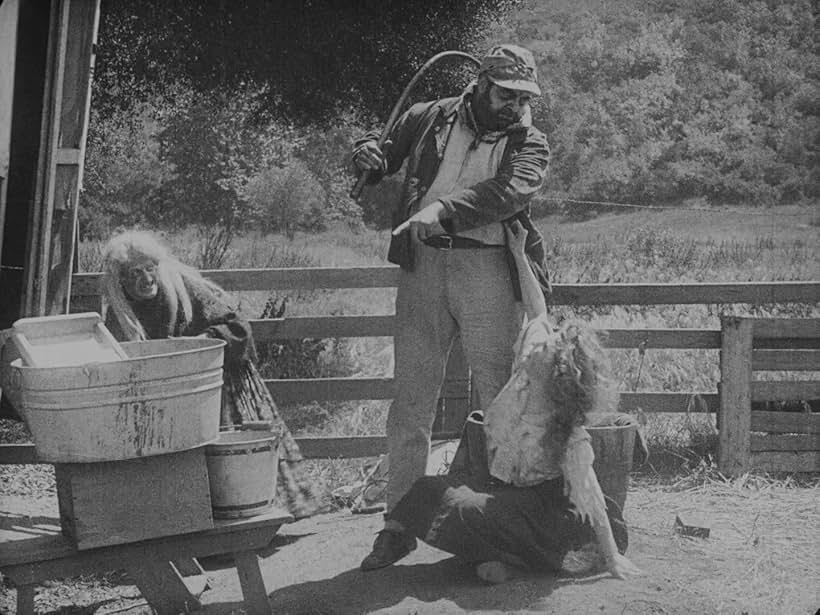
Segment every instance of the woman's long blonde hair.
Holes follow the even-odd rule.
[[[569,320],[560,327],[551,366],[547,390],[557,410],[554,416],[552,429],[548,432],[556,443],[563,447],[574,427],[584,425],[588,413],[614,411],[618,404],[617,387],[611,377],[611,366],[597,336],[590,326],[580,320]]]
[[[180,262],[151,233],[143,231],[127,231],[113,237],[104,248],[102,291],[108,310],[112,310],[126,339],[136,341],[148,339],[144,327],[137,317],[122,284],[131,265],[147,259],[157,264],[157,282],[164,296],[169,318],[169,336],[173,333],[181,312],[183,326],[192,321],[192,304],[186,281],[191,285],[203,287],[220,296],[225,292],[217,285],[204,279],[197,270]]]

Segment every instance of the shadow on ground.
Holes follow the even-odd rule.
[[[507,592],[500,598],[494,588],[483,583],[476,578],[473,567],[453,557],[429,564],[395,565],[381,570],[365,573],[353,568],[331,578],[294,584],[275,591],[269,594],[273,611],[297,615],[331,613],[339,615],[367,613],[395,607],[410,598],[423,603],[433,603],[444,599],[466,611],[496,609],[507,612],[525,609],[551,593],[557,580],[551,576],[531,577],[520,580],[521,593]]]

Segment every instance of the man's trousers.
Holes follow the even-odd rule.
[[[513,346],[521,325],[521,305],[515,301],[505,246],[496,247],[441,250],[422,245],[415,247],[415,266],[413,271],[401,270],[396,301],[395,372],[396,395],[389,411],[386,430],[390,463],[386,499],[388,512],[410,488],[415,480],[424,475],[437,403],[443,383],[448,356],[454,340],[459,333],[481,408],[487,406],[509,378],[513,356]]]

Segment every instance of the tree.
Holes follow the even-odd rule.
[[[284,232],[288,239],[294,239],[296,229],[308,226],[315,213],[323,208],[326,196],[320,183],[303,162],[297,159],[292,159],[282,167],[272,167],[264,169],[251,178],[244,190],[244,196],[253,209],[263,232],[278,231]]]
[[[251,221],[251,214],[241,193],[251,177],[279,156],[286,155],[291,145],[282,143],[273,126],[258,119],[259,101],[267,92],[249,87],[230,96],[218,94],[191,98],[191,103],[167,119],[164,129],[158,135],[161,157],[173,166],[174,177],[165,183],[155,198],[152,223],[171,227],[192,224],[198,227],[204,239],[203,267],[218,267],[235,234]]]
[[[101,11],[100,40],[97,63],[105,67],[98,75],[100,102],[107,107],[129,103],[127,99],[176,81],[185,81],[201,92],[229,91],[251,82],[268,86],[274,95],[267,101],[268,109],[285,116],[307,122],[334,117],[337,111],[353,105],[385,117],[404,86],[420,65],[434,53],[447,49],[476,51],[486,25],[521,3],[517,0],[319,0],[239,0],[227,1],[155,0],[103,0]],[[452,73],[445,71],[425,85],[433,92],[442,92],[451,84]]]

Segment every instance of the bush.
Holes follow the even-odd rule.
[[[172,166],[160,158],[156,135],[160,127],[157,117],[159,101],[141,105],[129,113],[121,110],[112,115],[105,116],[92,106],[87,145],[82,197],[79,218],[80,237],[84,239],[105,239],[119,226],[133,226],[143,223],[148,215],[152,200],[158,189],[172,177]]]
[[[252,208],[254,217],[258,222],[263,232],[283,232],[292,241],[296,230],[316,226],[315,222],[321,215],[326,196],[324,189],[305,163],[297,159],[292,159],[283,167],[273,167],[265,169],[253,176],[244,189],[244,197]]]

